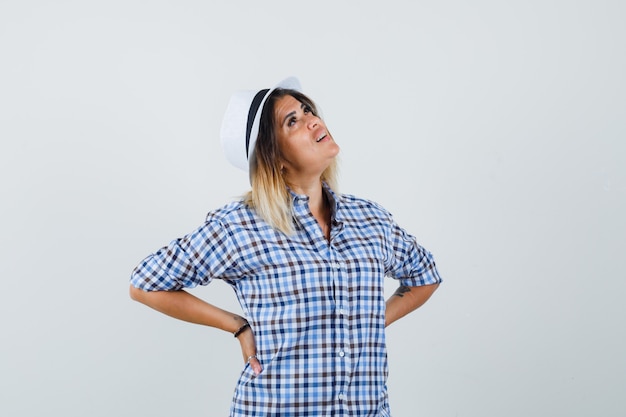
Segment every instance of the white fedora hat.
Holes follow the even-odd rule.
[[[227,158],[233,165],[245,171],[249,171],[249,162],[254,152],[259,129],[260,116],[267,97],[277,88],[289,89],[301,91],[300,81],[294,77],[289,77],[282,81],[272,88],[258,91],[238,91],[232,95],[222,122],[220,135],[222,147]]]

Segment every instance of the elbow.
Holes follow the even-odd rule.
[[[132,300],[136,301],[141,302],[143,293],[144,291],[140,289],[135,287],[131,284],[129,290],[129,295]]]
[[[420,289],[421,295],[421,301],[422,305],[424,303],[431,298],[431,297],[439,287],[439,283],[436,283],[432,284],[426,285],[422,287],[417,287]]]
[[[440,282],[438,282],[436,283],[431,285],[430,288],[430,293],[429,297],[433,295],[435,291],[439,288]]]

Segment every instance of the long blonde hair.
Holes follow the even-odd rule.
[[[294,230],[293,217],[293,201],[289,192],[288,187],[281,172],[280,151],[275,131],[274,107],[277,100],[288,94],[309,107],[314,115],[319,114],[313,101],[305,95],[295,90],[283,89],[276,89],[268,97],[261,113],[258,136],[254,151],[251,157],[250,172],[250,177],[252,188],[244,197],[244,203],[255,210],[261,218],[274,228],[288,235],[292,234]],[[336,157],[322,174],[321,178],[333,191],[337,192],[338,165]]]

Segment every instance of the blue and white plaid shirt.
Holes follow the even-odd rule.
[[[385,339],[385,317],[384,276],[397,278],[404,286],[420,286],[441,282],[431,254],[395,223],[390,214],[377,204],[348,195],[338,196],[325,186],[332,208],[332,226],[329,244],[309,209],[307,197],[293,194],[296,231],[291,237],[275,230],[241,202],[234,202],[208,214],[206,222],[196,230],[145,259],[133,272],[131,281],[134,286],[146,290],[175,290],[207,284],[216,277],[231,285],[255,334],[258,358],[264,369],[257,377],[249,365],[245,365],[236,387],[230,416],[390,416],[386,383],[388,372]]]

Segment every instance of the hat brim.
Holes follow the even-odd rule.
[[[245,171],[250,171],[250,161],[253,161],[255,146],[258,135],[261,114],[266,101],[273,91],[279,88],[301,91],[301,86],[299,80],[295,77],[288,77],[266,91],[258,105],[254,101],[259,91],[244,91],[236,92],[230,99],[222,124],[220,135],[222,145],[225,155],[231,164]],[[252,112],[254,112],[253,121],[250,129],[248,120],[252,118]],[[254,108],[251,107],[255,104]]]

